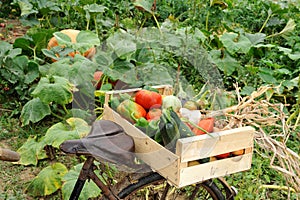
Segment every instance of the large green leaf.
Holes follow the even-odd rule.
[[[25,78],[24,82],[27,84],[29,84],[33,82],[33,81],[39,77],[39,65],[34,61],[29,61],[27,66],[25,68]]]
[[[141,81],[146,85],[155,85],[159,84],[164,85],[164,84],[169,85],[167,84],[172,85],[174,84],[173,79],[170,74],[166,67],[165,67],[161,65],[150,63],[146,63],[143,65],[138,67],[138,72],[144,76],[140,76]],[[158,73],[159,75],[159,76],[157,75]]]
[[[7,52],[11,50],[13,47],[13,45],[7,42],[1,41],[0,42],[0,57],[1,57],[5,56]]]
[[[38,13],[38,11],[34,9],[33,10],[33,6],[28,0],[24,0],[22,1],[18,1],[19,6],[21,10],[21,16],[27,16],[31,14]]]
[[[85,8],[83,9],[91,13],[101,13],[105,12],[105,10],[109,8],[106,7],[95,3],[86,5],[82,8]]]
[[[242,35],[238,35],[237,33],[231,33],[233,32],[227,33],[226,31],[220,38],[220,40],[223,44],[227,51],[231,54],[240,53],[242,53],[247,54],[250,49],[252,44],[250,40],[246,37]]]
[[[106,74],[114,80],[120,80],[125,82],[129,84],[133,84],[137,82],[137,78],[136,74],[135,67],[133,64],[128,61],[118,60],[116,60],[112,68],[109,68],[104,71]]]
[[[24,71],[28,64],[28,60],[27,56],[17,56],[13,58],[7,57],[6,57],[5,61],[5,65],[6,67],[0,69],[2,71],[1,74],[3,77],[11,83],[14,84],[18,82],[19,82],[23,83],[25,78],[26,78],[24,72]]]
[[[150,13],[154,12],[152,10],[152,7],[153,1],[147,0],[135,0],[133,4],[135,4],[133,5]]]
[[[76,43],[73,43],[70,37],[66,34],[61,32],[57,32],[53,33],[53,34],[57,40],[59,45],[69,47],[82,53],[86,51],[92,47],[101,45],[100,44],[100,41],[97,35],[91,31],[85,30],[87,31],[80,31],[76,37]],[[50,53],[46,51],[45,51],[45,53]]]
[[[97,51],[94,57],[95,62],[99,65],[101,69],[103,69],[109,67],[113,62],[113,60],[111,56],[111,53],[109,53],[101,51]]]
[[[54,36],[57,40],[58,44],[62,46],[64,45],[68,46],[72,46],[73,44],[71,39],[68,35],[61,32],[56,32],[52,34],[54,35]]]
[[[73,98],[73,94],[72,91],[73,87],[71,83],[65,78],[57,76],[52,76],[54,77],[50,77],[46,78],[46,77],[41,78],[37,86],[33,92],[32,93],[33,96],[41,99],[41,101],[47,104],[52,103],[50,102],[55,102],[61,105],[64,105],[72,102]]]
[[[128,56],[132,55],[136,50],[136,44],[134,40],[133,36],[128,33],[124,31],[119,31],[114,34],[107,39],[107,44],[116,54],[119,58],[125,58]]]
[[[48,129],[44,138],[43,139],[43,143],[46,145],[51,145],[54,147],[59,148],[59,145],[66,140],[74,139],[78,139],[83,137],[87,135],[88,134],[90,130],[90,126],[83,120],[79,118],[70,118],[66,120],[67,124],[60,122],[56,124],[55,124]]]
[[[259,69],[258,76],[265,82],[271,84],[273,84],[277,82],[276,78],[273,76],[274,72],[273,70],[265,67],[260,67]]]
[[[214,62],[218,67],[221,71],[223,71],[226,75],[230,75],[240,66],[238,62],[238,61],[233,58],[228,54],[225,54],[222,58],[221,55],[221,51],[217,50],[213,50],[209,52]]]
[[[78,177],[83,164],[82,163],[77,165],[72,169],[63,177],[63,181],[62,192],[63,199],[69,199],[69,198],[74,187]],[[86,182],[81,193],[80,192],[79,200],[85,200],[91,198],[96,197],[100,195],[101,191],[93,181],[89,181],[87,182]]]
[[[17,151],[20,155],[20,159],[18,162],[19,164],[26,165],[37,165],[39,159],[43,159],[47,157],[46,154],[46,152],[42,149],[44,148],[44,144],[38,141],[37,140],[36,136],[30,136],[27,140]]]
[[[300,59],[300,52],[296,52],[292,53],[292,49],[282,47],[278,46],[278,48],[277,46],[278,50],[282,52],[286,55],[292,60],[296,60]]]
[[[92,92],[93,92],[93,86],[91,80],[93,80],[93,75],[96,70],[98,66],[97,64],[93,62],[86,58],[79,55],[75,55],[74,59],[74,63],[68,69],[68,74],[66,78],[68,78],[70,82],[76,86],[80,86],[81,91],[83,88],[84,87]]]
[[[255,33],[253,34],[249,33],[245,33],[245,36],[249,39],[252,44],[252,45],[256,45],[264,42],[264,41],[266,37],[266,35],[262,33]]]
[[[28,125],[30,121],[34,123],[38,122],[46,116],[51,114],[51,111],[49,105],[44,103],[38,98],[34,98],[26,103],[22,109],[20,118],[21,118],[22,125]]]
[[[86,51],[90,48],[95,46],[99,46],[100,45],[100,41],[97,35],[94,33],[90,31],[80,31],[76,38],[76,43],[74,45],[74,49],[80,51],[82,53]]]
[[[65,165],[64,165],[60,163],[55,163],[43,169],[40,172],[31,182],[26,189],[27,192],[33,196],[37,197],[38,196],[46,196],[52,194],[62,187],[62,178],[68,171]]]

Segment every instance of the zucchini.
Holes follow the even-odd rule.
[[[169,109],[163,109],[162,114],[160,118],[159,125],[159,130],[163,145],[168,149],[173,152],[175,152],[176,144],[177,140],[180,138],[188,137],[196,135],[180,120],[180,119],[176,113],[174,112],[172,108],[167,108]]]
[[[176,125],[174,125],[171,123],[166,123],[165,128],[166,130],[166,134],[168,134],[164,137],[161,138],[166,141],[162,141],[164,142],[164,146],[168,149],[173,152],[175,152],[176,144],[176,143],[180,136],[179,132],[176,129]]]
[[[176,143],[178,138],[179,139],[180,137],[180,133],[179,133],[177,125],[174,120],[170,117],[170,112],[169,114],[168,110],[163,110],[163,112],[160,118],[159,127],[160,131],[160,135],[164,146],[171,151],[175,151]]]
[[[195,136],[195,135],[190,129],[184,122],[180,120],[179,116],[171,109],[170,110],[170,116],[173,118],[176,123],[180,133],[180,138],[191,137],[191,136]]]

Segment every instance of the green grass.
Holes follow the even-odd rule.
[[[238,192],[236,199],[255,200],[261,199],[278,200],[284,200],[288,199],[288,195],[287,191],[279,188],[279,187],[284,186],[288,186],[283,175],[270,167],[270,159],[266,156],[259,152],[258,153],[259,148],[256,144],[255,148],[252,161],[252,166],[250,170],[243,172],[233,174],[226,178],[229,184],[237,188]],[[297,200],[300,196],[294,193],[291,193],[290,200]],[[262,188],[267,185],[271,185],[278,186],[278,189]]]

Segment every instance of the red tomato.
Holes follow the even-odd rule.
[[[158,93],[153,91],[145,90],[141,90],[137,92],[135,96],[135,102],[137,103],[146,109],[155,108],[157,108],[161,106],[162,104],[162,96]]]
[[[228,153],[220,154],[221,155],[217,155],[215,156],[219,159],[223,159],[226,158],[230,156],[230,155],[229,151]]]
[[[157,108],[154,108],[150,109],[146,116],[146,119],[149,120],[154,120],[159,119],[162,113],[161,109]]]
[[[197,125],[205,130],[210,133],[211,132],[213,131],[214,123],[215,119],[214,121],[214,118],[205,118],[207,119],[203,119],[199,121]],[[201,130],[196,127],[194,127],[192,131],[197,135],[201,135],[206,133],[205,132]]]
[[[96,71],[94,74],[93,84],[95,85],[96,89],[100,89],[101,87],[101,78],[103,74],[103,72],[101,71]]]

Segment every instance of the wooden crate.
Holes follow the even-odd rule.
[[[169,182],[177,187],[182,187],[209,179],[228,175],[234,173],[247,170],[251,168],[253,149],[253,144],[254,128],[250,127],[244,127],[202,135],[180,139],[177,141],[175,154],[168,150],[145,134],[130,123],[109,107],[108,102],[111,95],[117,95],[121,93],[128,93],[132,95],[141,88],[133,89],[106,92],[106,94],[103,118],[114,121],[123,127],[127,134],[133,137],[135,144],[135,152],[137,157],[149,165],[153,170],[158,172],[169,181]],[[218,160],[197,165],[191,166],[190,167],[189,162],[205,158],[209,158],[221,154],[238,150],[245,149],[245,153],[242,155]],[[168,95],[172,93],[172,86],[157,86],[161,94]]]

